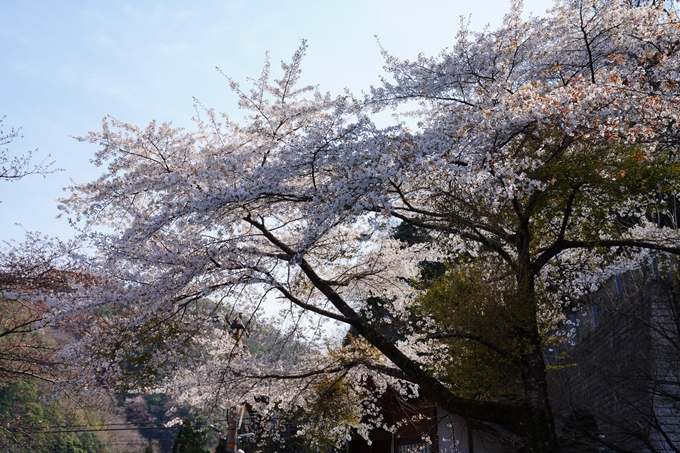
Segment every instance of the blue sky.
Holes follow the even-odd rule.
[[[83,182],[96,178],[103,170],[88,163],[96,148],[69,138],[99,129],[102,117],[107,115],[142,126],[153,119],[191,128],[194,96],[207,106],[227,113],[233,118],[240,117],[235,96],[215,67],[244,84],[246,78],[259,76],[267,50],[276,71],[278,61],[287,60],[305,38],[309,46],[303,66],[303,83],[319,85],[320,89],[338,95],[345,87],[357,93],[378,83],[383,64],[375,34],[390,53],[402,58],[413,58],[420,52],[432,56],[453,43],[460,16],[471,16],[473,30],[488,24],[497,27],[510,6],[508,0],[490,0],[473,3],[456,0],[386,0],[304,1],[300,0],[202,1],[56,1],[0,0],[0,115],[6,115],[4,128],[21,127],[23,137],[8,146],[15,155],[38,148],[38,160],[49,154],[64,171],[44,177],[32,176],[15,183],[0,182],[0,240],[21,239],[24,229],[67,238],[74,235],[64,219],[57,219],[57,201],[70,181]],[[524,10],[541,16],[552,3],[546,0],[526,0]]]

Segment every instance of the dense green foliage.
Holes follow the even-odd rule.
[[[210,453],[205,449],[203,448],[207,442],[207,434],[199,422],[193,427],[191,422],[187,420],[183,424],[179,429],[177,436],[172,448],[172,453]]]
[[[455,386],[459,394],[482,400],[518,400],[522,394],[520,371],[516,362],[521,349],[513,329],[517,317],[513,312],[513,306],[508,299],[513,297],[512,285],[508,285],[508,274],[498,260],[480,258],[474,262],[465,264],[460,263],[432,282],[430,287],[419,300],[417,309],[437,320],[439,328],[435,336],[441,338],[458,359],[445,364],[443,379]],[[488,266],[494,266],[498,271],[492,275],[483,269]]]
[[[74,427],[81,427],[86,424],[96,425],[96,421],[92,419],[92,415],[84,411],[71,408],[62,403],[46,403],[40,400],[43,394],[35,379],[7,381],[0,389],[0,420],[2,427],[0,434],[0,450],[7,453],[40,452],[63,453],[104,453],[108,451],[103,442],[92,432],[74,432]]]

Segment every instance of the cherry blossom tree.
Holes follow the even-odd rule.
[[[249,91],[228,80],[250,115],[241,125],[198,105],[197,130],[190,132],[155,122],[144,128],[106,118],[102,130],[81,139],[101,145],[94,162],[107,168],[98,180],[74,186],[62,206],[96,253],[87,258],[98,283],[57,306],[64,316],[85,310],[95,319],[90,332],[64,353],[87,371],[77,385],[147,386],[174,393],[220,420],[228,410],[246,403],[274,425],[285,412],[310,413],[297,434],[323,434],[341,442],[352,428],[360,433],[385,425],[375,402],[386,388],[406,397],[423,395],[449,412],[516,430],[529,452],[558,451],[556,428],[548,393],[543,348],[565,329],[565,303],[593,290],[615,272],[640,265],[654,253],[679,253],[678,231],[653,221],[652,215],[665,209],[658,194],[678,194],[678,108],[680,24],[676,15],[653,3],[634,7],[614,1],[571,0],[557,3],[546,17],[521,18],[521,4],[516,3],[500,28],[476,33],[462,27],[453,46],[438,55],[405,62],[384,51],[388,78],[362,99],[320,93],[315,87],[297,88],[305,43],[282,68],[282,77],[271,82],[269,63]],[[515,368],[518,391],[512,399],[460,392],[450,368],[462,357],[452,340],[472,344]],[[467,329],[465,323],[443,322],[443,316],[467,316],[465,293],[443,293],[444,315],[425,285],[417,284],[427,263],[443,262],[458,275],[468,269],[486,290],[477,311],[495,314],[504,327],[499,334],[488,321]],[[245,327],[275,304],[280,311],[269,320],[281,327],[281,343],[304,339],[308,345],[299,357],[282,357],[274,345],[264,354],[252,354],[214,319],[242,312]],[[418,124],[378,128],[370,118],[375,113],[405,104]],[[343,343],[323,339],[324,319],[350,326],[358,335]],[[393,235],[399,224],[417,229],[423,238],[407,246]],[[331,411],[320,402],[331,393],[338,401]],[[387,335],[386,323],[399,325],[400,336]],[[374,317],[366,301],[381,307]]]
[[[38,174],[43,175],[59,170],[52,167],[54,163],[48,160],[50,156],[48,155],[46,159],[36,164],[31,161],[34,157],[36,151],[29,151],[25,154],[12,156],[8,148],[3,149],[5,150],[0,150],[0,181],[13,181],[18,180],[28,175]],[[15,139],[19,137],[20,129],[12,128],[7,132],[0,129],[0,146],[4,146],[9,144]],[[5,117],[0,118],[0,128],[4,127],[3,126]]]
[[[38,329],[43,326],[44,315],[50,310],[45,299],[50,296],[68,290],[70,275],[62,270],[64,254],[63,245],[51,239],[35,234],[28,234],[24,242],[20,244],[6,244],[0,253],[0,383],[13,379],[29,376],[45,379],[53,379],[54,364],[52,360],[55,349],[43,336],[38,334]]]
[[[68,277],[58,265],[64,263],[63,259],[66,254],[62,243],[37,234],[27,234],[24,243],[5,243],[0,252],[0,383],[19,377],[31,376],[49,378],[52,361],[53,349],[36,331],[48,309],[44,299],[49,295],[64,290]],[[30,175],[45,175],[59,170],[49,160],[49,155],[42,161],[35,164],[35,151],[29,151],[21,155],[12,155],[8,147],[0,151],[0,182],[14,182]],[[20,129],[11,128],[8,132],[0,130],[0,146],[6,146],[19,137]],[[4,125],[4,115],[0,120],[0,129]]]

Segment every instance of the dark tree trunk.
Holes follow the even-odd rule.
[[[546,369],[539,343],[535,349],[522,357],[522,380],[524,385],[526,404],[528,412],[523,418],[522,435],[527,453],[559,452],[554,418],[549,399],[546,375]]]
[[[538,297],[535,290],[534,269],[532,263],[530,249],[531,235],[528,218],[521,222],[523,233],[518,243],[517,280],[518,289],[515,301],[517,332],[520,350],[519,363],[522,382],[524,389],[526,413],[522,421],[520,432],[524,440],[526,453],[558,453],[559,449],[555,423],[548,392],[546,365],[543,356],[543,345],[538,326]]]

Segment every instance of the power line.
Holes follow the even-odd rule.
[[[84,429],[75,429],[55,430],[51,430],[47,431],[37,430],[33,431],[29,430],[23,431],[33,434],[71,433],[86,432],[97,432],[120,431],[127,431],[150,430],[174,430],[174,427],[167,427],[161,426],[159,427],[141,427],[133,428],[135,427],[125,428],[106,428]]]
[[[156,422],[146,422],[138,423],[126,422],[124,423],[114,423],[106,424],[107,427],[97,428],[96,426],[88,425],[71,425],[49,430],[28,430],[22,431],[34,434],[68,433],[75,432],[96,432],[119,431],[155,430],[176,430],[175,426],[166,427],[162,425],[158,426],[139,426],[142,425],[149,425]],[[134,425],[136,426],[114,428],[110,428],[107,426],[126,426],[129,425]],[[216,422],[227,421],[226,419],[222,420],[215,420]]]

